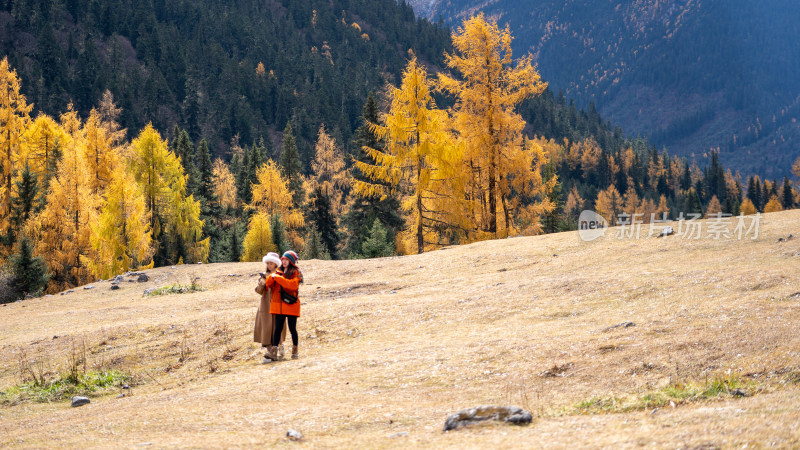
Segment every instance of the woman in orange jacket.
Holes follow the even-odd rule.
[[[300,315],[299,285],[303,282],[303,277],[298,267],[299,258],[294,251],[289,250],[281,256],[282,269],[268,277],[265,287],[272,288],[272,297],[270,305],[270,313],[275,315],[275,323],[272,340],[272,344],[268,349],[265,357],[274,360],[278,359],[277,349],[283,329],[284,322],[288,323],[288,327],[292,338],[292,359],[297,359],[299,355],[298,345],[299,339],[296,327],[297,319]]]

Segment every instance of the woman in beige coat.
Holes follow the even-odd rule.
[[[265,283],[268,276],[276,271],[281,263],[278,253],[270,252],[262,260],[266,266],[266,276],[260,277],[255,292],[261,295],[261,300],[256,317],[254,331],[254,342],[262,344],[262,348],[268,348],[271,344],[272,337],[275,327],[275,316],[270,313],[270,304],[272,295],[272,288],[266,288]],[[278,349],[279,353],[283,354],[283,343],[286,337],[286,327],[284,327],[282,332]],[[262,363],[272,362],[272,360],[268,358],[263,358]]]

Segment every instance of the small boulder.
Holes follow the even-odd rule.
[[[112,290],[116,290],[120,289],[119,285],[115,284],[113,284],[110,289]]]
[[[94,289],[96,287],[92,285],[88,286],[84,286],[83,289],[86,290]]]
[[[73,407],[77,407],[85,405],[90,403],[90,399],[86,397],[78,396],[74,396],[72,399],[71,406]]]
[[[287,431],[286,436],[291,440],[295,441],[299,441],[303,439],[303,437],[302,433],[296,430],[291,429]]]
[[[474,408],[470,408],[462,410],[450,415],[446,420],[443,431],[447,431],[456,429],[487,420],[495,420],[520,425],[532,423],[532,417],[531,413],[518,407],[484,405]]]
[[[141,275],[140,273],[137,279],[138,282],[145,282],[149,281],[149,277],[146,274],[142,273]]]
[[[113,282],[115,283],[119,283],[124,281],[124,276],[120,275],[118,275],[114,278]]]
[[[608,332],[616,329],[627,328],[636,326],[635,322],[626,321],[609,327],[603,330],[604,332]]]
[[[675,233],[674,229],[670,226],[667,226],[656,236],[657,238],[669,236],[674,234]]]

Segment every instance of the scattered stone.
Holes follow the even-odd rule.
[[[43,296],[47,298],[47,297],[51,297],[54,295],[50,294],[47,294]]]
[[[85,405],[90,403],[90,399],[86,397],[78,396],[74,396],[72,399],[71,406],[73,407],[77,407]]]
[[[68,290],[66,291],[59,294],[61,295],[65,295],[75,292],[72,290]]]
[[[123,282],[124,280],[124,276],[120,275],[118,275],[114,278],[113,282],[116,283]]]
[[[407,431],[403,431],[401,432],[395,433],[388,436],[390,438],[394,438],[407,437],[409,436],[409,432]]]
[[[155,288],[148,288],[150,289],[146,289],[143,291],[143,295],[148,295],[155,291]]]
[[[447,431],[456,429],[487,420],[493,420],[520,425],[532,423],[532,417],[531,413],[518,407],[512,407],[485,405],[474,408],[465,409],[450,415],[447,419],[444,426],[443,431]]]
[[[632,322],[627,321],[609,327],[603,330],[605,332],[611,331],[615,329],[623,328],[627,328],[636,326],[636,324]]]
[[[26,294],[24,298],[27,300],[32,299],[35,297],[31,294]]]
[[[392,290],[391,289],[390,294],[396,294],[397,292],[396,290]]]
[[[286,436],[291,440],[295,441],[299,441],[303,439],[303,437],[302,433],[296,430],[291,429],[287,431]]]
[[[740,389],[736,389],[730,392],[730,394],[734,397],[744,397],[748,396],[747,392]]]
[[[54,340],[59,338],[59,337],[58,335],[54,335],[52,339]]]
[[[574,364],[570,362],[560,366],[556,364],[551,368],[539,373],[539,376],[544,377],[564,377],[567,371],[573,368]]]
[[[83,289],[86,290],[94,289],[96,287],[92,285],[88,286],[84,286]]]
[[[196,263],[199,265],[202,265],[203,263],[201,261]]]
[[[657,238],[664,237],[671,235],[672,235],[676,232],[674,230],[671,226],[667,226],[656,236]]]
[[[505,268],[500,268],[502,269],[498,269],[497,272],[505,272],[509,269]]]
[[[137,279],[138,282],[145,282],[149,281],[149,277],[145,274],[142,273],[141,275],[140,273]]]
[[[228,277],[235,277],[238,275],[234,274],[228,274]]]
[[[132,279],[128,279],[130,280],[126,280],[130,283],[132,283],[136,281]]]
[[[115,284],[112,284],[111,288],[110,289],[112,290],[116,290],[120,289],[119,285]]]
[[[778,238],[778,242],[781,243],[779,242],[784,242],[784,238],[780,237],[782,238]]]
[[[126,394],[122,393],[123,394],[120,394],[116,397],[117,399],[126,397]]]
[[[121,388],[126,390],[131,388],[130,387],[128,384],[124,384]]]

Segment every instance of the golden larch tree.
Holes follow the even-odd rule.
[[[0,183],[0,229],[4,233],[9,227],[12,182],[15,172],[20,169],[18,159],[23,151],[25,131],[30,121],[29,115],[34,105],[29,105],[20,91],[21,85],[15,70],[10,67],[6,56],[0,62],[0,175],[2,179]],[[5,248],[0,248],[0,256],[6,256],[11,249]]]
[[[100,193],[108,185],[111,179],[111,175],[117,165],[118,157],[120,150],[115,143],[116,137],[112,131],[113,125],[103,123],[101,113],[96,109],[92,109],[84,125],[84,132],[86,139],[86,150],[85,159],[89,170],[92,175],[92,187],[95,193]]]
[[[640,200],[636,192],[635,188],[631,186],[626,190],[623,202],[623,208],[624,212],[630,216],[632,216],[636,213],[641,213],[640,206]]]
[[[764,213],[783,211],[783,207],[777,196],[773,194],[767,203],[764,208]]]
[[[740,213],[743,215],[752,215],[757,213],[758,211],[754,204],[749,198],[745,198],[742,202],[740,209]]]
[[[85,260],[91,249],[91,226],[94,222],[100,198],[92,191],[91,178],[85,163],[86,142],[80,118],[70,105],[67,112],[61,116],[61,125],[69,138],[65,145],[54,176],[51,180],[44,210],[31,219],[27,228],[28,234],[34,238],[36,253],[45,257],[51,273],[50,283],[46,291],[50,293],[86,283],[92,279],[91,274],[85,264]]]
[[[269,252],[276,251],[272,236],[270,224],[270,215],[258,212],[251,216],[249,221],[246,235],[243,244],[244,250],[240,260],[245,261],[261,261],[262,257]]]
[[[339,219],[343,214],[343,203],[344,190],[350,186],[349,177],[341,151],[336,142],[326,131],[323,123],[319,128],[317,141],[315,145],[315,157],[311,163],[312,175],[309,188],[305,192],[313,192],[318,185],[322,192],[331,202],[332,214]]]
[[[227,164],[218,157],[212,166],[213,192],[220,206],[224,208],[235,208],[237,204],[237,188],[235,183],[235,179]]]
[[[154,252],[149,214],[141,187],[135,180],[132,174],[124,170],[116,170],[111,175],[110,183],[105,190],[105,199],[96,221],[92,226],[93,235],[91,241],[93,252],[86,258],[86,264],[95,276],[102,278],[109,278],[128,271],[143,268],[149,268],[153,266],[152,256]]]
[[[202,238],[203,222],[200,218],[200,203],[194,200],[192,195],[186,196],[186,177],[178,157],[169,150],[167,143],[149,123],[129,146],[127,162],[128,170],[132,172],[137,183],[141,186],[150,215],[150,226],[154,239],[162,241],[165,250],[157,264],[178,263],[186,254],[190,262],[207,261],[209,246],[209,238]]]
[[[301,210],[293,206],[291,190],[289,188],[289,182],[283,176],[280,168],[274,161],[270,160],[258,169],[256,175],[257,183],[251,185],[252,193],[252,202],[246,207],[269,217],[273,215],[279,215],[283,222],[292,245],[297,249],[303,248],[304,243],[300,231],[305,224],[305,219]]]
[[[523,151],[522,131],[526,123],[514,108],[526,98],[541,93],[546,87],[534,65],[530,54],[513,63],[511,45],[512,38],[508,27],[500,31],[495,21],[488,22],[482,14],[468,20],[452,34],[454,53],[445,55],[446,65],[460,74],[460,79],[439,73],[439,88],[456,96],[453,118],[454,126],[464,144],[464,163],[468,181],[467,194],[474,220],[482,230],[497,235],[497,217],[501,209],[509,216],[507,201],[512,193],[504,179],[516,177],[532,168],[514,166],[521,159],[516,153]]]
[[[715,217],[721,213],[721,205],[719,200],[716,195],[713,195],[710,201],[706,210],[705,217],[708,218]]]
[[[432,83],[423,68],[413,56],[404,70],[400,88],[389,87],[390,111],[382,116],[382,124],[372,124],[371,128],[377,138],[386,143],[384,150],[363,147],[364,151],[374,160],[374,164],[356,160],[355,164],[364,175],[377,183],[353,179],[353,188],[359,196],[384,198],[391,193],[400,198],[406,222],[406,235],[415,242],[418,254],[424,252],[426,245],[439,245],[442,232],[453,225],[453,215],[462,208],[458,202],[463,196],[453,192],[457,165],[461,157],[460,149],[453,143],[448,131],[448,116],[446,112],[437,108],[431,94]]]
[[[28,127],[25,134],[25,140],[26,144],[24,158],[26,162],[42,184],[52,176],[56,167],[55,163],[69,139],[61,125],[48,115],[40,114]]]
[[[615,186],[612,184],[606,189],[600,192],[595,202],[595,210],[599,215],[603,217],[612,225],[616,224],[618,215],[623,211],[623,200]]]

